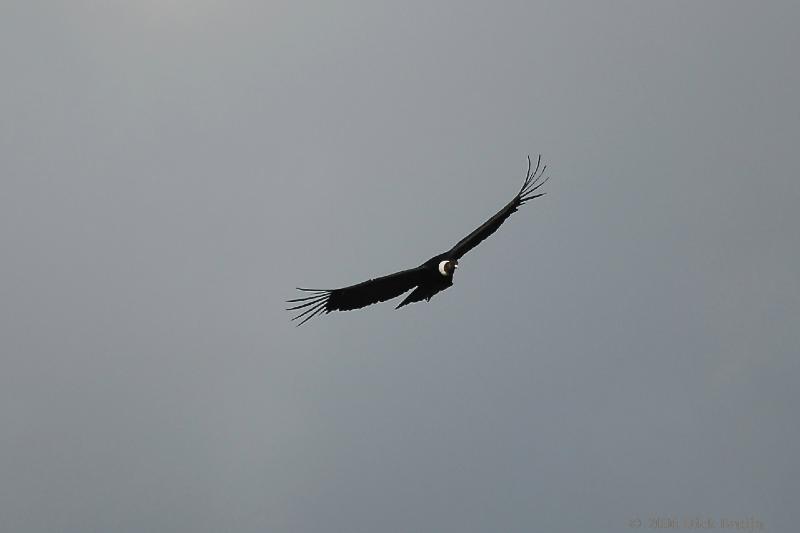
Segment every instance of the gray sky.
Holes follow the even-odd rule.
[[[798,3],[712,2],[607,3],[343,2],[80,1],[40,3],[10,0],[0,8],[0,243],[3,258],[0,270],[0,530],[19,532],[434,532],[627,531],[631,520],[657,518],[757,519],[769,532],[797,529],[799,482],[800,258],[796,235],[800,222]],[[541,153],[550,165],[549,194],[527,206],[462,261],[454,287],[431,300],[396,311],[390,303],[355,312],[330,314],[295,329],[283,307],[295,286],[338,287],[418,264],[455,243],[511,198],[524,178],[525,155]]]

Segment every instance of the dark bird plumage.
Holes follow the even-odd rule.
[[[544,195],[544,192],[536,192],[550,177],[542,178],[547,165],[541,166],[541,156],[538,156],[536,167],[532,170],[531,160],[528,156],[528,168],[525,180],[517,195],[505,206],[492,217],[446,252],[433,257],[420,266],[369,280],[347,287],[329,290],[297,288],[308,295],[286,301],[297,304],[287,310],[300,312],[292,320],[302,319],[299,325],[320,314],[335,311],[343,311],[356,309],[397,297],[410,290],[414,289],[396,308],[423,300],[428,301],[436,294],[453,285],[453,275],[458,265],[458,260],[497,230],[511,214],[527,202]]]

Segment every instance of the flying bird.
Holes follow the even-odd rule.
[[[397,297],[412,289],[413,290],[396,308],[424,300],[429,301],[434,295],[452,286],[454,273],[458,266],[459,259],[496,231],[512,213],[527,202],[544,195],[544,192],[536,192],[548,181],[549,177],[542,178],[546,169],[546,165],[541,165],[541,154],[533,171],[530,156],[528,156],[528,167],[524,183],[514,198],[493,216],[447,251],[431,258],[419,266],[362,282],[351,286],[331,290],[320,289],[296,288],[308,294],[304,296],[286,301],[295,305],[286,310],[299,312],[292,320],[304,319],[297,325],[301,325],[315,316],[333,311],[346,311],[360,308]]]

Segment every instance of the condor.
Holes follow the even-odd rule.
[[[298,326],[319,314],[356,309],[397,297],[413,289],[397,308],[423,300],[429,301],[436,294],[452,286],[454,273],[458,266],[459,259],[498,229],[510,215],[527,202],[546,194],[538,191],[548,180],[550,176],[543,178],[546,167],[541,165],[541,154],[533,171],[529,155],[526,177],[520,190],[512,200],[487,221],[460,241],[449,250],[433,257],[417,267],[373,279],[347,287],[329,290],[300,288],[298,290],[308,293],[306,296],[286,301],[298,304],[286,310],[299,312],[292,320],[303,319]]]

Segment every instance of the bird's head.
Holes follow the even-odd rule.
[[[458,267],[458,263],[457,260],[449,260],[447,261],[441,261],[438,266],[438,270],[443,276],[448,277],[452,276],[454,272]]]

